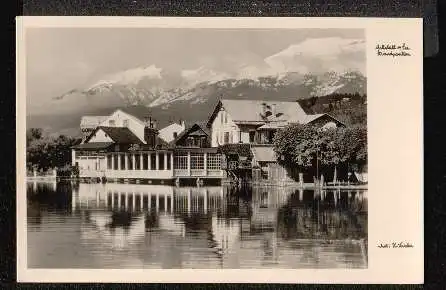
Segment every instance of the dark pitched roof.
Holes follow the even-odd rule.
[[[158,136],[156,136],[156,149],[168,149],[173,147],[171,144],[165,141],[161,138]],[[150,150],[155,149],[151,146],[146,144],[142,144],[141,147],[142,150]]]
[[[128,128],[124,127],[109,127],[101,126],[97,128],[96,129],[96,130],[92,132],[88,138],[86,140],[87,143],[95,133],[99,130],[103,130],[115,143],[130,144],[142,144],[143,142],[134,134]]]
[[[209,128],[211,127],[212,123],[216,117],[222,106],[222,103],[220,99],[217,104],[214,107],[214,109],[210,115],[206,124],[206,127]]]
[[[304,121],[304,124],[310,124],[314,122],[323,118],[329,119],[335,122],[339,126],[347,127],[346,126],[345,124],[329,114],[325,113],[321,113],[323,114],[319,114],[307,115],[307,117]]]
[[[186,136],[190,135],[194,132],[201,129],[209,138],[210,134],[210,130],[205,126],[205,123],[201,122],[196,122],[198,123],[194,123],[191,125],[186,126],[186,129],[177,136],[174,140],[169,143],[171,144],[175,144]]]
[[[80,144],[70,147],[74,149],[91,150],[105,149],[107,148],[113,144],[115,144],[111,142],[95,142],[91,143],[88,143]]]
[[[207,121],[199,121],[194,123],[199,126],[208,136],[211,136],[211,132],[210,128],[207,127]]]

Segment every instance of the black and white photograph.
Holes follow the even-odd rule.
[[[367,107],[365,43],[364,31],[359,29],[228,30],[206,29],[33,28],[27,32],[27,196],[28,264],[36,268],[231,268],[367,268]]]
[[[367,270],[369,266],[370,247],[376,250],[376,241],[369,242],[369,109],[366,29],[359,27],[246,28],[172,27],[65,27],[27,27],[23,36],[26,52],[24,78],[26,110],[26,194],[25,226],[26,230],[26,267],[31,270],[54,269],[116,269],[176,269]],[[405,56],[392,57],[378,54],[377,58],[396,61]]]

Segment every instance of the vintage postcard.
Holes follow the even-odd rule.
[[[20,282],[233,282],[270,283],[423,283],[422,76],[422,19],[340,18],[177,18],[125,17],[18,17],[17,25],[17,275]]]

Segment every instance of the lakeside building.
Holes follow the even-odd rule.
[[[186,126],[184,122],[171,124],[159,130],[156,121],[149,116],[145,116],[141,119],[120,109],[107,116],[84,116],[81,120],[81,130],[84,135],[82,143],[72,148],[72,165],[79,167],[79,178],[104,178],[108,180],[141,182],[147,180],[151,183],[158,181],[165,182],[174,181],[178,184],[181,180],[196,181],[198,185],[205,179],[215,179],[220,180],[228,178],[238,180],[242,179],[269,182],[293,181],[288,172],[278,164],[273,148],[273,139],[276,131],[292,123],[312,124],[325,128],[344,126],[341,122],[327,114],[307,115],[298,102],[281,102],[223,99],[218,102],[207,123],[197,123]]]
[[[249,144],[272,144],[275,132],[279,129],[291,124],[297,123],[304,124],[314,124],[325,128],[345,126],[343,123],[328,114],[318,114],[308,115],[302,108],[298,102],[279,102],[255,100],[221,99],[216,106],[209,119],[207,125],[211,129],[212,135],[212,146],[217,147],[221,145],[228,144],[242,143]]]
[[[298,102],[283,102],[256,100],[221,99],[216,106],[209,119],[207,125],[212,133],[212,146],[222,148],[229,158],[229,171],[236,175],[244,177],[246,173],[244,169],[248,167],[251,174],[250,180],[266,183],[295,183],[294,177],[298,175],[298,172],[291,172],[278,164],[276,155],[273,149],[273,139],[276,131],[288,125],[297,123],[305,125],[309,124],[324,128],[345,127],[343,123],[328,114],[307,114],[302,108]],[[303,177],[299,174],[299,181],[303,181]]]
[[[221,168],[221,154],[217,152],[217,148],[210,147],[209,133],[206,128],[196,124],[186,128],[184,124],[172,124],[158,131],[156,122],[149,115],[142,120],[122,110],[118,109],[109,116],[101,119],[102,120],[84,139],[82,143],[72,147],[72,165],[79,167],[79,178],[104,178],[108,180],[135,182],[155,182],[168,183],[174,180],[178,182],[182,179],[192,179],[200,183],[203,179],[221,179],[225,177],[225,172]]]

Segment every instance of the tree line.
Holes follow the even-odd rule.
[[[350,172],[351,171],[364,170],[367,163],[367,128],[361,125],[324,129],[311,125],[292,124],[276,132],[274,139],[274,149],[278,157],[279,162],[289,168],[297,168],[301,171],[312,171],[319,178],[321,174],[329,172],[333,174],[333,180],[337,179],[337,169],[343,168]]]
[[[60,135],[52,136],[47,134],[40,128],[32,128],[27,130],[26,135],[26,160],[27,170],[31,171],[35,169],[39,171],[44,171],[57,168],[60,170],[64,168],[68,170],[70,168],[71,160],[71,147],[80,143],[80,139],[64,135]]]

